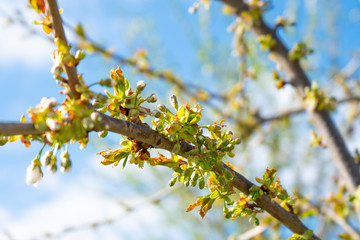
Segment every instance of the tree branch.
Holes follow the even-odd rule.
[[[56,39],[60,39],[67,45],[67,41],[64,30],[61,18],[56,0],[45,0],[48,12],[49,12],[50,18],[52,24],[52,28],[54,33],[54,38]],[[72,93],[73,93],[76,99],[80,98],[80,94],[77,92],[75,87],[78,82],[77,72],[75,67],[74,66],[72,67],[68,66],[64,61],[63,63],[63,69],[68,79],[68,84]]]
[[[307,111],[306,110],[304,107],[302,107],[295,109],[286,111],[277,115],[266,117],[258,116],[259,118],[260,123],[262,123],[279,120],[303,113]],[[340,104],[349,102],[354,101],[358,102],[360,101],[360,97],[352,96],[354,97],[350,97],[342,99],[338,101],[337,100],[337,104]]]
[[[30,123],[7,122],[0,122],[0,135],[6,136],[19,135],[38,135],[43,133],[39,131],[34,127],[34,124]]]
[[[146,125],[138,125],[131,122],[110,117],[102,113],[103,123],[109,126],[109,131],[121,134],[145,143],[147,143],[157,148],[161,148],[169,151],[173,150],[175,144],[171,142],[163,136]],[[295,233],[302,234],[308,229],[300,220],[296,215],[287,211],[274,201],[272,200],[264,193],[261,197],[255,200],[259,207],[265,210]],[[53,26],[54,36],[62,40],[67,43],[61,19],[57,5],[56,0],[45,0]],[[213,171],[222,172],[222,167],[233,173],[235,177],[232,183],[234,187],[248,195],[250,192],[250,188],[255,185],[239,173],[233,170],[222,162],[222,166],[214,166]],[[75,98],[79,98],[79,93],[75,90],[75,86],[78,82],[76,68],[67,66],[64,62],[64,71],[68,78],[68,84]],[[27,123],[18,123],[18,126],[11,122],[13,128],[14,127],[26,126],[24,130],[28,134],[36,134],[35,128]],[[19,131],[13,129],[14,134],[12,134],[9,130],[5,130],[6,124],[6,123],[0,125],[0,133],[6,136],[20,134]],[[180,155],[186,156],[186,152],[190,151],[193,147],[189,144],[183,141],[180,151]],[[239,4],[239,6],[247,6],[241,1],[230,1]],[[311,239],[319,239],[315,234]],[[303,70],[299,67],[301,71]]]
[[[350,192],[354,192],[356,187],[360,184],[360,175],[359,168],[356,164],[338,130],[327,111],[309,111],[315,124],[319,130],[327,146],[330,151],[336,166],[342,177],[345,182],[346,186]],[[254,33],[258,36],[269,34],[276,42],[274,46],[269,50],[274,60],[280,65],[282,69],[287,75],[290,82],[296,89],[301,98],[305,96],[305,88],[310,86],[310,81],[298,61],[291,61],[288,57],[288,50],[282,41],[280,40],[275,31],[268,26],[260,16],[258,24],[253,24],[251,27]],[[241,13],[250,9],[248,5],[241,0],[220,0],[223,2],[233,8],[238,16],[241,17]]]
[[[109,131],[123,135],[148,144],[154,147],[163,149],[171,152],[173,150],[175,143],[171,142],[160,134],[146,125],[140,125],[124,120],[119,119],[100,113],[103,118],[103,124],[108,125]],[[271,215],[295,233],[302,234],[308,229],[295,214],[288,212],[277,203],[271,199],[264,193],[260,198],[255,201],[259,207],[267,211]],[[250,194],[250,188],[255,185],[242,175],[229,167],[224,162],[221,166],[214,166],[213,171],[222,172],[222,167],[233,173],[235,177],[232,183],[235,188],[248,195]],[[13,129],[18,127],[23,129],[22,125],[26,125],[26,127],[23,134],[31,134],[35,131],[30,127],[29,128],[30,123],[11,123]],[[14,130],[13,134],[5,128],[7,123],[2,123],[0,126],[0,134],[7,136],[20,134],[18,130]],[[182,142],[179,155],[186,157],[186,152],[192,150],[192,146],[186,142]],[[320,239],[315,236],[311,239]]]

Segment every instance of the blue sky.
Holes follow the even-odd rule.
[[[99,164],[100,158],[94,154],[104,147],[116,147],[120,137],[112,134],[108,143],[100,143],[94,133],[91,145],[81,152],[76,144],[70,148],[70,155],[73,160],[73,167],[71,173],[50,175],[46,170],[44,178],[37,188],[25,184],[26,169],[41,147],[36,143],[29,149],[18,142],[0,147],[0,239],[6,230],[19,239],[31,238],[47,231],[57,232],[64,227],[109,218],[115,218],[123,213],[123,208],[114,201],[126,193],[129,201],[141,201],[140,193],[122,183],[138,173],[153,179],[155,174],[149,169],[141,170],[131,167],[124,172],[119,168],[104,167]],[[209,13],[189,15],[186,10],[194,1],[152,1],[148,0],[106,1],[77,1],[63,0],[59,3],[64,10],[63,17],[70,24],[81,22],[91,38],[104,45],[115,49],[116,53],[130,57],[137,49],[145,47],[149,50],[150,58],[159,69],[169,68],[187,82],[207,87],[213,91],[218,91],[221,81],[206,71],[197,54],[197,49],[204,47],[199,40],[214,39],[214,53],[225,51],[226,55],[215,59],[219,65],[224,58],[231,62],[231,52],[232,34],[225,29],[235,19],[231,16],[222,16],[220,12],[221,4],[215,0]],[[16,24],[6,25],[3,13],[12,14],[17,9],[23,12],[29,22],[38,18],[26,6],[27,1],[12,1],[0,0],[0,97],[0,121],[18,121],[28,108],[37,104],[43,96],[61,98],[58,87],[50,74],[51,63],[50,56],[54,46],[42,36],[31,36],[23,27]],[[166,226],[167,220],[162,216],[157,214],[157,207],[149,205],[113,227],[104,227],[97,231],[86,230],[62,236],[61,239],[97,239],[105,233],[108,239],[131,239],[131,231],[139,232],[139,239],[148,237],[142,233],[142,225],[157,240],[166,235],[175,239],[179,230],[171,227],[164,232],[158,231],[157,225]],[[359,48],[360,25],[359,18],[360,5],[358,0],[342,2],[322,3],[330,8],[337,7],[339,16],[336,26],[340,33],[335,37],[338,47],[338,66],[343,67]],[[302,39],[310,25],[307,21],[306,7],[312,5],[310,1],[273,1],[274,8],[267,13],[266,19],[272,22],[278,14],[285,11],[285,15],[296,13],[297,20],[296,30],[289,30],[288,35],[282,31],[281,35],[289,44]],[[97,56],[87,56],[78,69],[89,84],[109,75],[109,70],[117,64],[113,61],[105,61]],[[320,48],[332,42],[326,30],[322,30],[311,37],[316,49],[320,47],[311,58],[310,62],[321,69],[330,67],[329,53]],[[169,85],[157,80],[146,80],[148,84],[148,92],[162,92],[161,100],[167,99],[170,94]],[[166,182],[148,186],[144,191],[144,196],[163,189],[167,186]],[[315,29],[325,26],[327,18],[319,14],[320,9],[313,9],[317,15]],[[124,66],[126,76],[130,76],[133,84],[142,78],[129,68]],[[328,78],[324,72],[315,72],[310,76],[325,84]],[[122,184],[115,192],[113,184],[102,186],[109,181]],[[161,168],[161,176],[167,176],[170,180],[170,173]],[[74,42],[74,37],[68,31],[69,40]],[[159,219],[148,220],[155,216]],[[205,21],[208,16],[211,21]],[[285,99],[288,93],[283,93]],[[190,235],[185,237],[191,239]]]

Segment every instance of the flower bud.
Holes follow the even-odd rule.
[[[171,95],[170,97],[170,101],[173,107],[177,110],[178,110],[178,101],[175,95]]]
[[[108,78],[109,79],[104,79],[99,81],[99,85],[102,86],[111,87],[115,85],[116,83],[112,80]]]
[[[200,176],[198,182],[199,189],[203,189],[205,186],[205,181],[203,176]]]
[[[69,158],[69,154],[66,152],[65,152],[60,155],[61,160],[61,164],[60,166],[61,172],[65,173],[66,172],[67,172],[71,170],[71,162]]]
[[[1,146],[5,145],[8,141],[8,137],[4,136],[0,136],[0,146]]]
[[[52,108],[56,106],[57,104],[57,102],[55,98],[53,98],[43,97],[40,102],[40,104],[43,108],[47,109],[45,108]]]
[[[30,165],[28,166],[26,176],[26,184],[31,185],[29,184],[33,184],[36,187],[42,179],[43,175],[40,165],[40,163],[38,159],[34,159]]]
[[[157,110],[153,110],[152,113],[153,116],[157,118],[161,118],[162,114],[161,112]]]
[[[157,100],[157,95],[153,93],[154,94],[152,94],[146,98],[146,101],[149,103],[155,103]]]
[[[130,109],[128,116],[131,120],[134,120],[138,118],[139,116],[139,111],[136,109]]]
[[[41,165],[46,166],[48,166],[51,162],[52,157],[53,155],[52,151],[48,150],[50,151],[46,151],[46,153],[42,156],[40,160],[41,164]]]
[[[48,170],[52,173],[55,173],[57,170],[57,166],[55,162],[54,164],[52,164],[48,166]]]
[[[104,131],[100,131],[98,134],[98,136],[103,138],[107,136],[108,132],[107,130],[102,130]]]
[[[177,180],[177,176],[173,177],[169,182],[169,186],[172,187],[174,186]]]
[[[75,57],[76,59],[80,60],[84,59],[85,55],[84,51],[82,50],[77,50]]]
[[[92,112],[90,116],[91,120],[93,120],[95,122],[100,122],[102,121],[102,117],[100,113],[95,111],[93,112]]]
[[[60,125],[55,119],[51,118],[47,118],[46,120],[46,124],[49,128],[50,130],[55,131],[61,130],[60,129]]]
[[[82,121],[83,127],[87,130],[92,130],[95,126],[94,121],[89,118],[84,118]]]
[[[144,161],[144,160],[148,160],[150,157],[150,153],[145,149],[144,149],[139,152],[140,154],[139,153],[139,158]]]
[[[51,73],[55,75],[56,76],[60,76],[62,72],[62,67],[61,67],[58,65],[54,65],[51,69]]]
[[[138,81],[136,91],[137,93],[141,93],[144,89],[146,87],[146,83],[145,82],[141,80],[142,81]]]
[[[167,112],[168,110],[164,104],[160,104],[156,107],[162,112]]]
[[[236,145],[241,143],[241,139],[240,138],[236,138],[232,140],[231,143]]]

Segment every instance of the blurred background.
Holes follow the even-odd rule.
[[[88,85],[108,77],[111,68],[121,65],[125,75],[134,86],[138,80],[146,80],[145,94],[156,93],[159,98],[158,102],[170,106],[168,99],[175,92],[181,104],[200,102],[204,109],[203,125],[226,119],[226,124],[243,142],[238,148],[236,158],[229,160],[244,176],[253,181],[255,176],[261,176],[267,167],[276,167],[282,183],[290,193],[295,189],[315,201],[326,198],[339,184],[333,180],[337,175],[327,149],[310,147],[313,127],[307,114],[302,112],[274,121],[270,119],[287,111],[301,108],[301,101],[290,86],[277,90],[271,70],[277,67],[268,59],[268,53],[260,51],[256,38],[251,34],[231,31],[237,19],[232,15],[224,14],[223,3],[212,0],[209,8],[204,3],[193,13],[195,1],[135,0],[111,1],[81,1],[59,0],[68,39],[75,49],[80,46],[86,48],[87,56],[78,67]],[[81,151],[77,143],[70,146],[70,156],[73,166],[71,172],[65,174],[44,172],[44,177],[37,188],[25,184],[26,169],[42,146],[34,142],[29,149],[19,142],[0,146],[0,239],[210,239],[241,239],[242,234],[255,225],[245,218],[232,221],[223,218],[222,206],[217,206],[202,220],[196,211],[185,213],[186,207],[196,201],[196,197],[208,193],[182,186],[168,187],[172,172],[166,168],[145,166],[142,170],[129,164],[124,170],[120,167],[102,166],[97,152],[110,148],[118,148],[121,136],[111,133],[104,141],[95,134],[90,134],[90,144]],[[359,96],[359,73],[360,1],[308,0],[304,1],[271,1],[264,18],[273,26],[278,15],[283,15],[296,25],[279,31],[281,38],[290,46],[299,41],[307,43],[315,52],[302,63],[311,79],[316,81],[331,95],[339,99],[346,99],[350,93]],[[52,64],[50,56],[55,47],[40,27],[32,22],[40,19],[25,0],[0,1],[0,121],[19,121],[22,114],[26,115],[29,108],[37,105],[42,97],[55,97],[61,102],[63,98],[50,72]],[[358,103],[343,103],[333,115],[353,153],[358,145]],[[311,228],[321,232],[330,238],[341,229],[329,227],[320,219],[308,218],[303,221]],[[286,238],[292,234],[282,227],[280,233],[267,229],[265,236],[269,239]],[[82,40],[73,30],[81,25],[88,37]],[[145,66],[154,71],[149,73],[140,69]],[[267,120],[258,125],[257,116]],[[135,59],[136,64],[128,64],[127,59]],[[345,90],[344,81],[349,89]],[[103,91],[95,86],[94,90]]]

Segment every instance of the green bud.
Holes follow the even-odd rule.
[[[163,116],[161,112],[157,110],[153,110],[152,113],[153,116],[157,118],[161,118]]]
[[[191,178],[190,185],[193,187],[195,187],[197,183],[199,177],[199,173],[197,171],[193,171],[192,176],[191,174]]]
[[[141,80],[142,81],[138,81],[136,91],[136,93],[141,93],[144,89],[146,87],[146,83],[145,82]]]
[[[190,176],[192,172],[192,170],[188,168],[186,169],[185,170],[183,174],[184,177],[186,178],[190,177]]]
[[[8,138],[5,136],[1,136],[0,139],[0,146],[1,146],[5,145],[8,141]]]
[[[234,139],[230,142],[235,145],[236,145],[241,143],[241,139],[240,138],[235,138],[237,139]]]
[[[178,108],[178,101],[175,95],[171,95],[170,97],[170,101],[172,105],[176,110],[177,112]]]
[[[137,119],[139,116],[139,111],[136,109],[130,109],[130,110],[128,115],[131,120]]]
[[[162,112],[168,112],[168,110],[165,105],[161,104],[160,104],[156,107]]]
[[[108,132],[107,130],[102,130],[104,131],[100,131],[98,134],[98,136],[103,138],[107,136]]]
[[[172,178],[169,182],[169,186],[172,187],[174,186],[177,181],[178,176],[176,176]]]
[[[82,121],[83,127],[87,130],[92,130],[95,126],[95,125],[94,121],[89,118],[84,118]]]
[[[198,182],[199,189],[203,189],[205,186],[205,180],[203,176],[200,176]]]
[[[224,170],[224,178],[228,181],[232,181],[234,179],[234,175],[229,171],[228,170]]]
[[[158,99],[156,94],[152,93],[154,94],[152,94],[146,98],[146,101],[149,103],[155,103],[157,100]]]
[[[80,60],[84,59],[85,55],[84,51],[80,50],[77,50],[75,57],[76,59]]]
[[[111,87],[115,85],[115,82],[108,78],[109,79],[104,79],[99,81],[100,86],[102,86]]]
[[[100,113],[95,111],[91,113],[90,117],[92,121],[96,122],[100,122],[102,121],[102,117]]]

